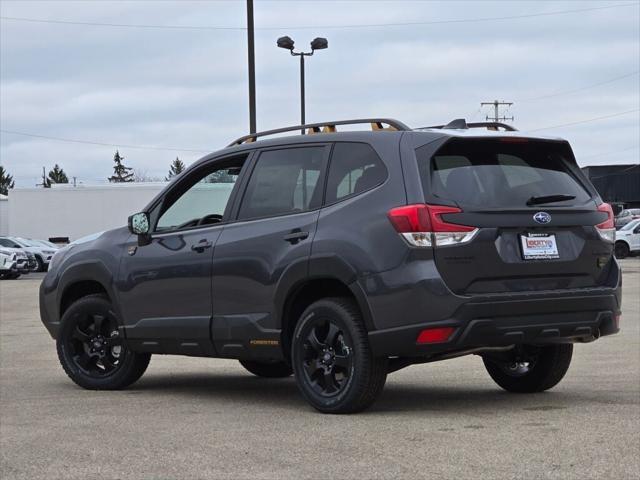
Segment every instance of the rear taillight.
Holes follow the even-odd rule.
[[[615,227],[614,214],[611,205],[607,203],[601,203],[597,208],[598,212],[602,212],[607,214],[607,219],[603,222],[595,226],[601,238],[606,241],[611,243],[615,243]]]
[[[478,230],[478,228],[450,223],[443,219],[442,215],[463,212],[459,208],[435,205],[415,204],[394,208],[388,212],[388,217],[394,227],[407,241],[410,245],[420,247],[457,245],[469,242],[473,239]]]

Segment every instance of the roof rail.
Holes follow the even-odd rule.
[[[379,118],[370,118],[368,119],[359,119],[335,121],[300,125],[281,128],[254,133],[238,138],[228,145],[229,147],[255,142],[258,138],[276,134],[294,131],[298,130],[302,131],[306,130],[308,134],[329,133],[337,132],[336,126],[342,125],[371,124],[371,130],[376,131],[384,130],[391,131],[406,131],[411,130],[407,125],[395,119]]]
[[[425,129],[462,129],[481,128],[485,128],[488,130],[493,130],[497,131],[500,129],[507,131],[517,131],[517,129],[508,124],[497,122],[487,122],[467,123],[465,119],[456,119],[445,125],[441,125],[426,127],[422,127]]]

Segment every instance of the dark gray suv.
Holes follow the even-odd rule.
[[[413,130],[393,119],[369,119],[297,126],[242,137],[224,149],[202,158],[169,184],[142,212],[131,216],[127,226],[80,240],[56,253],[40,290],[41,319],[56,342],[60,362],[72,381],[88,389],[121,389],[135,382],[144,372],[153,353],[238,359],[249,372],[262,377],[284,377],[293,374],[303,395],[315,409],[330,413],[355,412],[369,407],[382,391],[387,374],[407,366],[473,354],[480,355],[491,377],[504,389],[514,392],[539,392],[557,385],[569,367],[574,342],[588,342],[619,331],[621,272],[612,252],[615,238],[613,214],[578,167],[568,142],[560,139],[532,137],[503,124],[454,121],[450,124]],[[336,131],[348,124],[371,125],[371,131]],[[302,129],[308,134],[261,140],[266,136]]]

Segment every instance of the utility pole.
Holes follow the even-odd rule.
[[[256,133],[256,106],[255,83],[255,61],[254,36],[253,0],[247,0],[247,22],[248,56],[249,100],[250,133]]]
[[[496,100],[492,102],[481,102],[481,106],[492,105],[494,106],[494,116],[492,117],[486,116],[486,120],[489,121],[499,122],[511,120],[512,122],[514,119],[514,117],[504,117],[506,116],[500,117],[499,114],[499,106],[509,106],[513,105],[513,102],[507,102]]]
[[[44,165],[42,168],[42,184],[36,184],[36,186],[41,186],[44,188],[48,188],[47,180],[45,172],[46,171]]]

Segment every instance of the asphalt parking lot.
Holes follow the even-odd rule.
[[[292,378],[274,381],[252,377],[234,361],[164,356],[154,356],[145,376],[129,390],[118,392],[90,392],[75,386],[59,367],[54,344],[39,321],[37,291],[42,275],[30,275],[14,281],[0,281],[0,478],[226,478],[457,478],[513,478],[640,479],[640,258],[624,259],[622,334],[576,347],[571,368],[562,383],[550,392],[525,396],[503,393],[488,377],[478,356],[407,368],[390,376],[381,399],[366,413],[349,416],[318,415],[300,396]]]

